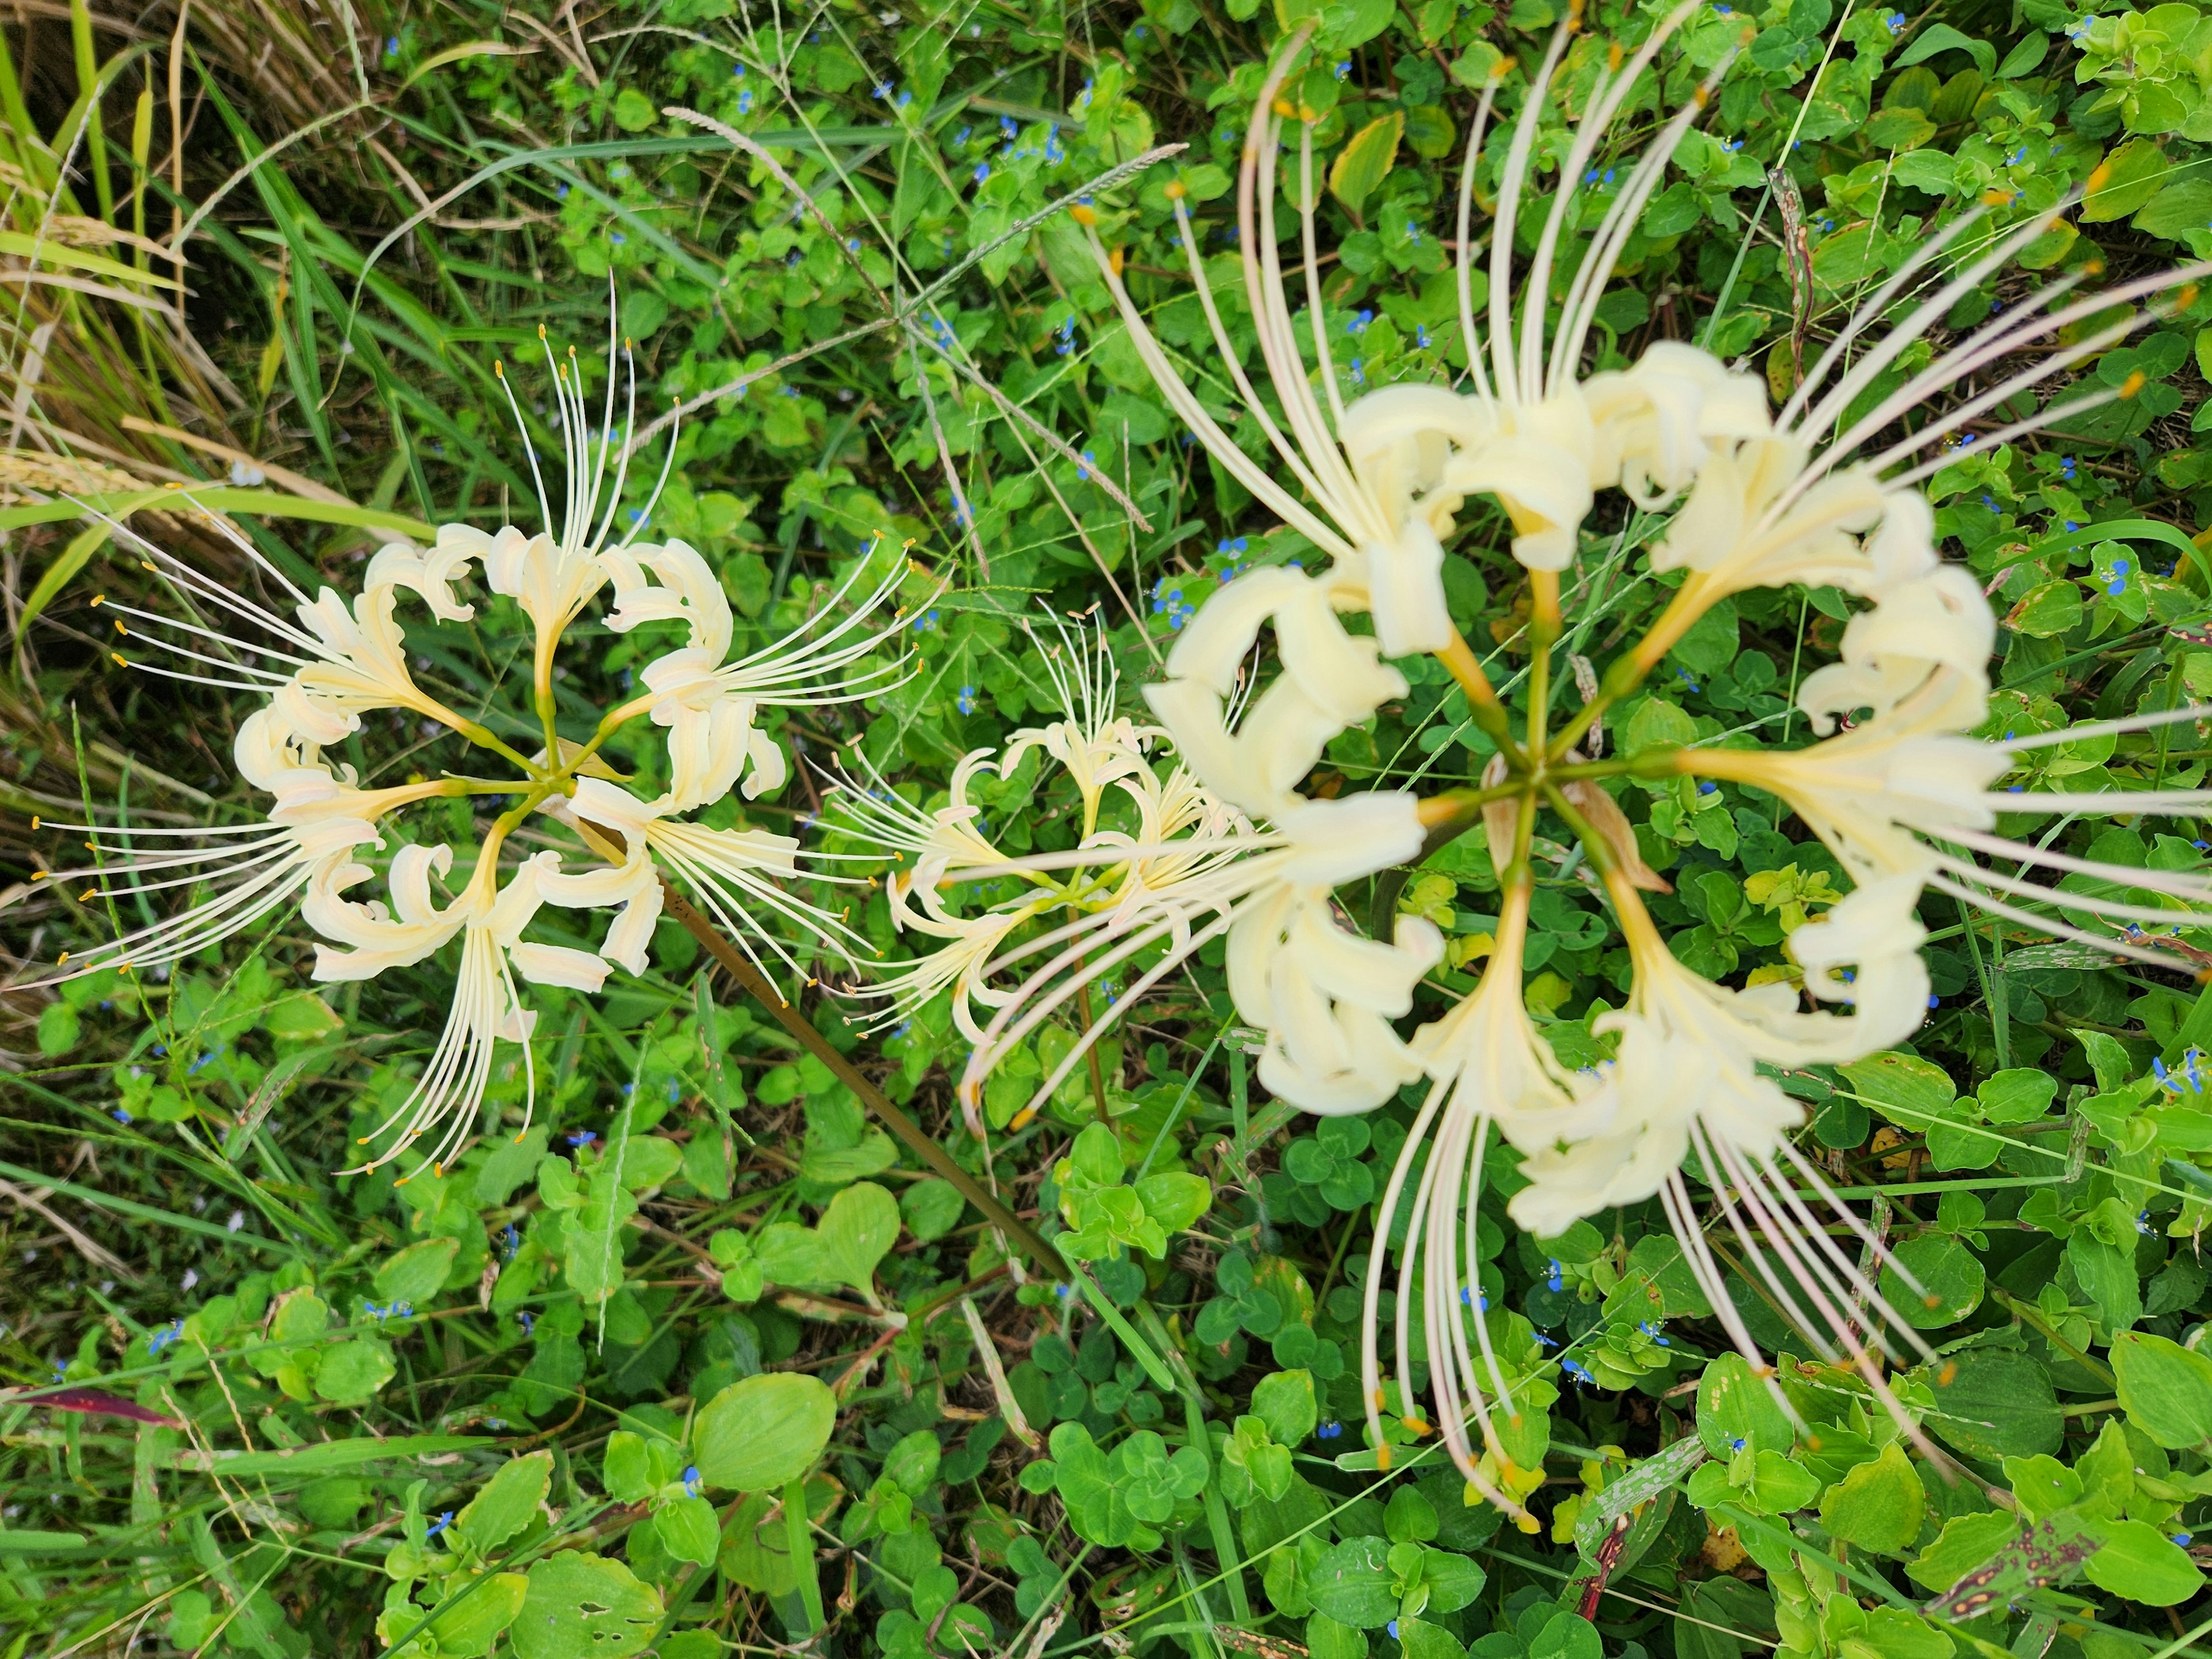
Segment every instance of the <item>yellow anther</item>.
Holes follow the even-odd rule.
[[[105,594],[96,594],[90,601],[91,606],[97,607],[104,604]]]
[[[1181,179],[1170,181],[1164,188],[1164,194],[1170,201],[1182,200],[1188,193],[1187,187]]]
[[[1608,53],[1608,73],[1617,73],[1625,59],[1625,52],[1623,46],[1617,41],[1611,45]]]
[[[1295,108],[1287,99],[1279,97],[1275,100],[1272,108],[1272,112],[1279,117],[1289,118],[1296,113]]]
[[[128,632],[127,626],[119,619],[113,619],[113,625],[118,634],[127,635]]]
[[[1079,203],[1069,208],[1070,216],[1079,224],[1086,228],[1095,227],[1097,222],[1097,214],[1091,207]]]
[[[80,895],[80,902],[89,901],[100,896],[97,889],[87,890]]]
[[[40,870],[33,872],[33,880],[42,881],[50,878],[51,875],[50,872]]]
[[[118,653],[111,653],[111,657],[117,665],[127,667],[130,665],[125,658]]]
[[[64,950],[58,958],[58,965],[66,963],[72,953]]]
[[[2198,285],[2192,283],[2185,285],[2178,292],[2176,298],[2177,308],[2185,310],[2194,304],[2199,292]]]
[[[1704,108],[1710,100],[1710,94],[1706,88],[1701,86],[1693,92],[1693,101],[1698,107]]]
[[[2142,371],[2137,370],[2130,374],[2122,386],[2118,395],[2123,400],[2133,398],[2147,383],[2147,376]],[[1936,1298],[1931,1297],[1929,1302],[1931,1306],[1936,1305]]]
[[[1385,1443],[1377,1446],[1376,1453],[1377,1471],[1387,1471],[1390,1466],[1390,1447]]]
[[[503,379],[503,363],[499,360],[495,358],[494,366],[495,377]]]
[[[41,827],[42,818],[40,815],[33,815],[31,820],[31,830],[36,831]]]
[[[141,560],[140,563],[142,568],[150,573],[157,573],[155,565],[150,562]]]

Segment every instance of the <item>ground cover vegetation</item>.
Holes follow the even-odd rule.
[[[2185,712],[2212,696],[2212,296],[2163,275],[2212,252],[2212,19],[2191,6],[1644,6],[1153,0],[1142,7],[374,6],[222,0],[108,15],[75,0],[0,25],[0,339],[10,393],[0,503],[9,653],[0,697],[0,1652],[486,1655],[1229,1653],[1340,1659],[2182,1655],[2208,1650],[2212,1391],[2201,1234],[2212,1211],[2209,728]],[[1714,589],[1689,471],[1546,518],[1533,469],[1452,498],[1431,605],[1391,607],[1382,561],[1267,436],[1392,385],[1461,382],[1502,234],[1522,274],[1570,184],[1565,250],[1532,281],[1588,325],[1566,376],[1590,386],[1680,342],[1783,410],[1858,320],[1942,303],[1826,417],[1915,454],[1942,568],[1900,590],[1826,567]],[[1701,985],[1784,988],[1898,1024],[1867,1053],[1746,1046],[1736,1073],[1788,1111],[1787,1153],[1683,1129],[1660,1176],[1553,1209],[1597,1177],[1487,1104],[1416,1035],[1497,988],[1564,1105],[1625,1095],[1666,961]],[[1992,814],[1994,860],[1892,894],[1782,757],[1870,706],[1893,597],[1972,617],[1993,609],[1966,732],[1995,760],[1971,787],[2061,796],[2072,811]],[[1340,527],[1372,580],[1322,605],[1364,684],[1288,775],[1248,778],[1204,750],[1203,621],[1318,581]],[[1443,803],[1344,879],[1297,874],[1313,812],[1414,794]],[[1284,142],[1263,191],[1283,305],[1247,284],[1240,173],[1256,109]],[[1295,676],[1318,635],[1278,599],[1229,655],[1243,691]],[[245,864],[153,863],[214,823]],[[1185,890],[1191,908],[1123,951],[1116,921]],[[1613,222],[1614,280],[1576,299],[1575,270]],[[1519,135],[1530,159],[1517,229],[1496,231]],[[1619,112],[1589,122],[1626,52],[1650,45]],[[327,585],[344,601],[306,643],[290,607]],[[1946,380],[1945,355],[1980,337],[2004,348]],[[2033,349],[2003,327],[2074,304]],[[2054,350],[2063,372],[1973,400]]]

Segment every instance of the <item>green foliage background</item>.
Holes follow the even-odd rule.
[[[1071,1039],[1048,1026],[988,1094],[991,1175],[1094,1258],[1081,1291],[1018,1285],[974,1215],[670,927],[653,971],[597,999],[541,993],[538,1123],[433,1178],[332,1177],[353,1136],[399,1097],[443,1021],[438,963],[319,992],[295,929],[194,962],[161,984],[110,975],[6,1000],[0,1370],[166,1422],[0,1396],[0,1652],[1850,1656],[2201,1653],[2212,1357],[2201,1352],[2212,1113],[2188,1054],[2212,1041],[2198,936],[2170,973],[1923,904],[1938,997],[1911,1048],[1784,1084],[1808,1109],[1808,1145],[1869,1206],[1940,1304],[1923,1310],[1940,1364],[1899,1380],[1968,1478],[1945,1478],[1738,1279],[1814,1434],[1794,1437],[1680,1270],[1655,1205],[1536,1242],[1490,1200],[1485,1289],[1508,1360],[1530,1379],[1514,1462],[1534,1475],[1537,1535],[1501,1530],[1410,1430],[1385,1474],[1364,1448],[1356,1377],[1365,1243],[1411,1108],[1316,1124],[1253,1095],[1217,957],[1159,993],[1049,1112],[1002,1132]],[[833,596],[871,551],[912,542],[920,672],[866,706],[793,715],[779,731],[800,758],[856,744],[924,805],[959,759],[1052,704],[1019,629],[1040,602],[1097,608],[1128,684],[1144,678],[1195,605],[1243,568],[1310,556],[1182,437],[1053,208],[1158,144],[1183,148],[1097,198],[1143,306],[1217,411],[1232,402],[1172,241],[1179,180],[1239,343],[1249,342],[1228,191],[1269,45],[1317,20],[1316,64],[1297,84],[1329,183],[1324,315],[1350,393],[1402,378],[1445,378],[1460,351],[1449,276],[1453,181],[1474,93],[1504,59],[1528,62],[1555,21],[1550,2],[154,9],[125,28],[82,3],[5,28],[9,234],[94,287],[27,281],[6,327],[15,410],[3,526],[15,676],[0,722],[10,878],[58,857],[31,816],[93,799],[138,822],[194,822],[240,793],[227,775],[230,710],[112,672],[88,599],[139,584],[72,495],[240,568],[188,516],[159,510],[170,477],[224,481],[207,495],[295,575],[343,580],[372,531],[527,521],[533,494],[492,365],[503,358],[546,453],[540,333],[574,344],[596,395],[610,284],[635,343],[641,422],[687,404],[650,530],[699,546],[720,571],[749,637],[765,640]],[[2212,21],[2185,3],[2086,17],[2050,0],[1906,13],[1795,0],[1702,5],[1668,49],[1667,109],[1736,51],[1601,310],[1597,362],[1694,339],[1787,390],[1808,352],[1931,229],[1976,208],[1999,225],[2094,182],[2057,230],[1942,318],[1938,338],[2062,274],[2133,273],[2212,252]],[[1961,450],[1934,482],[1940,531],[2005,608],[1993,733],[2057,728],[2212,693],[2212,450],[2195,437],[2212,305],[2193,300],[2086,373],[2141,392],[2024,445]],[[1842,873],[1771,799],[1732,787],[1635,785],[1621,802],[1671,880],[1651,908],[1698,970],[1736,982],[1783,963],[1786,932],[1833,900]],[[1760,593],[1717,608],[1609,740],[1790,744],[1791,698],[1849,611],[1835,592]],[[1573,850],[1540,843],[1532,1009],[1572,1063],[1600,1054],[1589,1022],[1622,996],[1626,954]],[[967,1048],[940,1005],[874,1034],[849,998],[806,997],[818,1027],[981,1173],[947,1069]],[[1457,691],[1425,660],[1409,696],[1333,746],[1324,787],[1479,773],[1486,752]],[[1454,941],[1435,992],[1473,988],[1497,891],[1480,835],[1345,900],[1430,916]],[[1664,599],[1644,516],[1594,527],[1569,647],[1600,665]],[[1470,514],[1448,573],[1455,620],[1510,681],[1525,599],[1502,525]],[[423,673],[458,702],[497,711],[523,630],[509,606],[423,636]],[[2202,781],[2197,728],[2036,750],[2050,780]],[[1030,769],[979,791],[1005,845],[1063,844],[1069,793]],[[2206,867],[2203,825],[2062,827],[2062,844],[2160,870]],[[9,947],[27,963],[109,920],[51,893],[10,895]],[[564,708],[595,713],[629,673],[633,639],[582,629],[590,666],[562,684]],[[1598,6],[1546,131],[1580,109],[1610,39],[1661,14]],[[809,824],[816,783],[716,821]],[[1627,118],[1586,183],[1601,202],[1650,109]],[[191,220],[179,317],[158,240]],[[624,501],[642,511],[665,436],[645,444]],[[1802,222],[1810,268],[1796,284],[1776,232]],[[519,1068],[498,1077],[494,1109],[520,1116]],[[879,897],[854,914],[895,957]]]

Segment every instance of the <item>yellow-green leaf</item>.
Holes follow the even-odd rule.
[[[1363,127],[1350,141],[1330,167],[1329,189],[1349,213],[1358,216],[1366,198],[1392,169],[1406,123],[1403,111],[1393,111]]]
[[[29,626],[112,534],[112,525],[97,521],[73,538],[42,574],[26,602],[18,626],[19,635]]]
[[[0,231],[0,253],[24,258],[40,265],[81,270],[112,280],[174,289],[177,282],[107,257],[16,231]]]

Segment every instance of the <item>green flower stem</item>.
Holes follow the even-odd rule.
[[[1054,1249],[965,1170],[911,1117],[895,1104],[793,1006],[743,953],[739,951],[662,875],[665,912],[684,927],[739,984],[765,1006],[784,1029],[852,1091],[863,1105],[937,1174],[952,1184],[1012,1243],[1019,1247],[1049,1276],[1065,1282],[1071,1275]],[[622,854],[606,837],[580,823],[584,840],[611,861],[621,862]]]
[[[800,1635],[810,1638],[825,1624],[818,1571],[815,1557],[805,1492],[805,1476],[802,1474],[787,1484],[784,1490],[783,1504],[788,1549],[805,1609],[806,1626]]]
[[[1525,757],[1511,732],[1509,718],[1493,688],[1470,647],[1454,628],[1449,645],[1434,654],[1445,665],[1468,699],[1471,717],[1477,727],[1488,734],[1509,758],[1509,763],[1525,763]]]
[[[1241,1571],[1241,1562],[1225,1505],[1215,1479],[1210,1438],[1206,1430],[1204,1398],[1180,1350],[1172,1342],[1155,1311],[1147,1302],[1139,1302],[1137,1311],[1155,1340],[1170,1357],[1176,1372],[1176,1385],[1184,1403],[1188,1441],[1207,1462],[1207,1476],[1202,1495],[1221,1575],[1227,1586],[1232,1614],[1237,1624],[1249,1626],[1253,1615]]]

